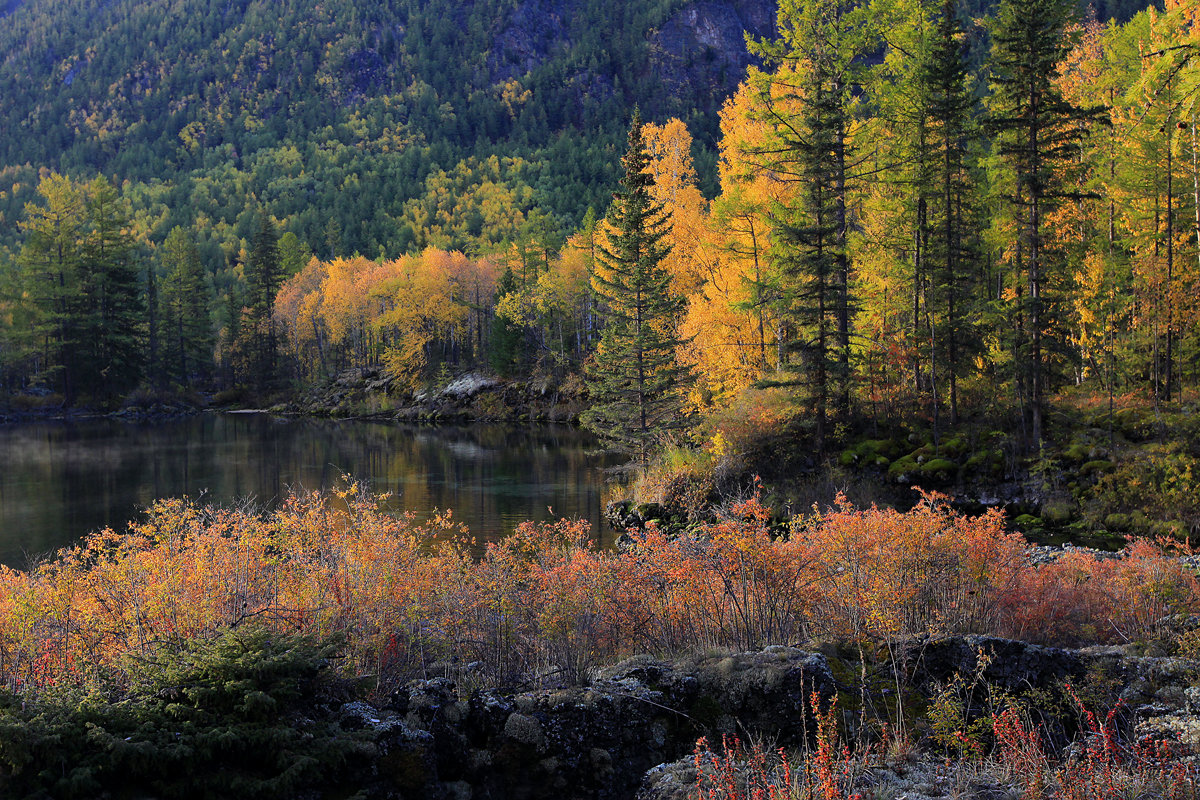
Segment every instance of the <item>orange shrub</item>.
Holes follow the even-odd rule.
[[[1191,573],[1147,543],[1134,544],[1123,559],[1099,559],[1076,552],[1042,568],[1026,566],[1023,540],[1004,531],[997,512],[972,519],[956,514],[937,496],[929,495],[911,512],[853,508],[840,497],[836,508],[798,522],[788,537],[771,530],[769,510],[756,497],[734,507],[727,518],[674,538],[652,527],[624,554],[596,550],[586,521],[526,523],[475,559],[449,513],[420,524],[410,515],[383,514],[376,499],[352,489],[333,496],[295,495],[270,514],[198,507],[185,500],[160,501],[123,535],[103,530],[28,573],[0,569],[0,682],[13,689],[120,675],[126,659],[253,621],[282,630],[344,634],[348,644],[347,671],[374,678],[382,693],[404,680],[469,665],[482,681],[505,684],[577,682],[598,664],[646,650],[667,653],[714,646],[750,649],[820,636],[883,640],[914,634],[992,633],[1056,643],[1160,636],[1164,618],[1194,609],[1200,588]]]
[[[672,538],[653,528],[640,537],[630,556],[629,570],[635,573],[635,582],[648,588],[642,597],[649,624],[645,630],[646,641],[659,649],[672,650],[718,645],[749,649],[773,643],[792,643],[806,638],[814,576],[809,569],[809,552],[803,541],[774,539],[768,527],[769,511],[757,497],[734,506],[729,520],[700,526],[694,535]]]
[[[1195,611],[1200,593],[1200,583],[1188,569],[1150,542],[1140,540],[1130,544],[1120,558],[1100,557],[1084,552],[1069,552],[1054,562],[1020,572],[1017,583],[1004,599],[1008,620],[1000,632],[1014,638],[1057,644],[1120,642],[1159,637],[1166,633],[1172,616]]]
[[[798,524],[795,536],[807,544],[812,555],[811,570],[819,576],[820,595],[816,618],[822,622],[822,634],[838,637],[886,639],[920,633],[945,634],[995,631],[1004,610],[998,599],[1014,585],[1024,564],[1024,542],[1019,535],[1005,533],[1000,512],[993,511],[974,519],[954,513],[939,494],[925,494],[916,508],[905,513],[889,509],[856,510],[839,495],[836,510],[816,514]]]

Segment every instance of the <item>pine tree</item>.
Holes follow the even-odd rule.
[[[840,245],[836,161],[830,157],[837,146],[837,131],[843,124],[840,99],[830,87],[821,60],[816,61],[806,79],[806,95],[798,129],[804,132],[790,143],[792,166],[798,179],[799,194],[789,205],[778,204],[772,213],[773,230],[770,257],[774,270],[776,313],[786,326],[783,369],[795,377],[771,381],[773,385],[800,386],[813,413],[816,450],[824,449],[834,377],[841,375],[844,351],[836,337],[844,296],[838,278],[845,251]]]
[[[44,349],[45,374],[60,390],[68,407],[73,404],[79,391],[79,370],[82,357],[80,350],[81,334],[77,320],[85,301],[80,279],[81,241],[85,224],[85,198],[79,187],[62,175],[52,174],[40,181],[38,191],[42,204],[30,203],[25,206],[25,218],[19,225],[26,237],[18,261],[23,274],[24,291],[36,309],[32,334],[36,345]]]
[[[125,208],[117,190],[102,177],[82,186],[54,173],[43,180],[38,188],[45,205],[28,204],[22,228],[26,237],[20,260],[25,276],[26,288],[38,312],[33,334],[45,344],[47,373],[60,388],[69,406],[84,393],[109,400],[131,389],[140,378],[142,363],[143,307],[138,259]]]
[[[125,206],[117,190],[104,177],[92,181],[85,189],[90,227],[82,246],[82,280],[89,307],[79,316],[84,335],[84,383],[98,395],[113,398],[124,394],[136,386],[142,374],[143,362],[144,306],[140,277],[141,269]]]
[[[781,369],[794,375],[771,383],[802,386],[815,417],[817,445],[823,447],[830,410],[847,413],[851,403],[851,339],[855,304],[851,295],[849,235],[852,227],[853,185],[857,182],[854,114],[862,94],[866,55],[878,46],[868,7],[845,0],[784,0],[779,6],[779,38],[755,44],[752,50],[777,67],[773,73],[756,73],[756,118],[769,128],[768,140],[746,156],[791,186],[771,212],[771,244],[769,259],[774,272],[756,289],[759,297],[772,303],[782,324]]]
[[[651,199],[652,176],[648,173],[649,157],[644,143],[640,113],[635,112],[623,161],[624,175],[606,219],[612,230],[606,246],[599,247],[593,281],[605,320],[599,345],[586,373],[592,405],[581,417],[583,424],[645,464],[663,434],[688,424],[682,412],[683,395],[691,381],[687,369],[676,360],[679,341],[675,328],[684,304],[670,293],[671,278],[661,264],[670,250],[662,244],[669,223],[662,206]]]
[[[519,374],[526,365],[528,349],[526,345],[527,333],[524,326],[504,315],[495,314],[491,321],[489,364],[499,374],[508,378]],[[496,304],[507,294],[517,291],[517,280],[511,269],[506,268],[500,279],[495,295]]]

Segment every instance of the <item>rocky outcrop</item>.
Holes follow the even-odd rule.
[[[968,717],[990,712],[999,698],[1021,698],[1037,704],[1032,715],[1045,726],[1045,744],[1064,747],[1063,756],[1079,746],[1068,742],[1079,735],[1080,712],[1065,685],[1070,684],[1102,722],[1113,707],[1117,736],[1124,742],[1173,742],[1200,753],[1200,662],[1191,659],[1136,656],[1119,647],[1098,647],[1075,650],[1045,647],[983,635],[912,640],[899,648],[895,655],[909,691],[914,691],[930,699],[940,694],[957,676],[965,679],[969,688],[961,699]],[[991,775],[976,769],[965,771],[942,753],[921,751],[907,753],[903,759],[874,758],[856,777],[853,789],[869,796],[922,798],[929,800],[1016,800],[1025,796],[1011,775]],[[696,758],[685,757],[655,766],[646,772],[636,800],[685,800],[694,796],[698,776]]]
[[[650,768],[682,758],[693,750],[697,738],[755,730],[784,746],[801,745],[811,728],[809,706],[813,691],[825,703],[837,688],[824,656],[782,646],[760,651],[670,662],[640,656],[599,672],[588,687],[509,694],[492,690],[465,692],[448,679],[416,681],[396,693],[388,707],[377,709],[362,703],[351,703],[341,710],[345,728],[369,731],[380,752],[370,794],[382,797],[465,798],[632,798]]]
[[[907,672],[907,679],[918,689],[928,692],[958,676],[979,679],[983,683],[1010,691],[1019,691],[1059,686],[1065,681],[1078,680],[1087,673],[1091,661],[1078,651],[1041,646],[1001,638],[984,636],[957,636],[938,639],[919,639],[908,642],[899,651],[898,661]]]
[[[775,33],[775,0],[695,0],[682,4],[654,29],[645,32],[648,56],[644,65],[646,83],[656,85],[663,101],[686,96],[693,111],[697,106],[714,112],[745,76],[747,66],[754,62],[746,43],[746,36],[769,37]],[[578,0],[520,0],[495,33],[486,60],[488,79],[493,86],[521,79],[570,52],[589,34],[571,23],[580,16],[583,4]],[[572,87],[580,109],[611,97],[619,91],[610,72],[596,65],[581,64],[579,70],[563,77],[563,86]],[[642,102],[653,112],[653,97],[643,97]]]
[[[523,0],[515,8],[500,31],[495,35],[486,59],[490,81],[495,84],[522,77],[553,58],[570,49],[572,43],[567,22],[575,11],[575,3],[558,0]]]
[[[755,62],[746,45],[746,35],[762,38],[774,35],[776,3],[768,0],[701,0],[683,5],[651,36],[652,68],[666,84],[696,88],[719,98],[732,93],[745,75],[747,66]]]

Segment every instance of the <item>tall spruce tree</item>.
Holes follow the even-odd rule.
[[[63,394],[67,406],[73,404],[80,390],[81,340],[79,318],[86,301],[80,280],[81,264],[81,242],[85,225],[85,196],[79,187],[63,175],[52,174],[42,179],[38,187],[39,202],[25,205],[25,217],[19,226],[26,237],[18,260],[22,275],[23,291],[35,309],[31,331],[35,346],[44,349],[43,375]]]
[[[937,437],[939,400],[936,394],[940,370],[947,384],[951,424],[958,422],[958,380],[966,355],[977,344],[969,310],[975,280],[965,231],[973,212],[971,199],[969,139],[975,131],[973,112],[977,103],[968,88],[965,39],[958,17],[957,0],[945,0],[936,21],[932,43],[924,53],[918,69],[922,119],[927,143],[920,172],[922,223],[928,229],[923,233],[931,292],[926,307],[936,309],[938,319],[930,323],[931,382],[934,395],[935,441]]]
[[[1070,32],[1076,20],[1077,4],[1072,0],[1001,0],[993,30],[990,125],[996,136],[995,150],[1011,172],[1011,190],[1007,201],[1019,222],[1020,236],[1012,256],[1016,293],[1014,336],[1015,376],[1028,420],[1030,445],[1040,447],[1043,439],[1045,402],[1051,377],[1047,355],[1056,343],[1045,338],[1048,330],[1065,330],[1066,326],[1057,324],[1061,313],[1061,286],[1067,279],[1061,254],[1047,244],[1046,218],[1064,200],[1078,195],[1064,178],[1064,169],[1078,156],[1084,122],[1096,116],[1095,112],[1079,108],[1065,99],[1056,80],[1072,45]]]
[[[212,292],[207,282],[204,265],[192,236],[181,227],[175,227],[162,244],[162,262],[165,274],[161,284],[161,304],[159,337],[163,351],[162,356],[166,373],[183,386],[209,375],[212,361],[213,336],[211,316]]]
[[[677,361],[676,354],[681,341],[675,330],[684,302],[671,294],[671,275],[661,266],[670,249],[662,243],[669,222],[662,205],[652,199],[653,178],[648,170],[650,158],[644,143],[640,113],[635,112],[628,137],[628,149],[623,159],[624,175],[606,219],[612,230],[607,246],[599,248],[592,278],[605,322],[597,351],[586,372],[592,406],[580,417],[584,425],[645,464],[665,433],[687,426],[681,403],[691,378],[689,371]]]
[[[778,203],[772,213],[772,242],[770,257],[775,273],[775,311],[788,327],[783,368],[792,377],[770,381],[774,384],[800,387],[813,414],[816,450],[824,450],[835,376],[842,385],[845,350],[837,336],[845,297],[839,277],[845,251],[840,245],[837,176],[837,161],[830,157],[837,146],[837,132],[843,123],[840,100],[829,84],[822,62],[817,60],[806,78],[807,88],[799,127],[804,132],[790,143],[792,167],[798,180],[798,195],[788,204]]]
[[[137,254],[121,194],[102,177],[82,186],[53,173],[42,180],[38,191],[44,204],[27,204],[21,227],[26,236],[19,262],[25,274],[26,290],[38,312],[31,334],[45,344],[46,374],[61,391],[68,406],[84,394],[108,401],[134,387],[140,377],[142,362],[143,306]]]
[[[848,0],[782,0],[778,14],[779,38],[754,44],[752,50],[777,69],[751,75],[757,92],[755,116],[769,129],[765,142],[746,153],[748,158],[793,188],[772,208],[770,262],[774,272],[756,285],[757,298],[772,304],[782,324],[781,369],[792,374],[770,382],[803,387],[806,401],[815,415],[817,447],[824,447],[828,416],[832,410],[844,414],[850,409],[852,381],[851,346],[855,304],[851,293],[849,236],[853,225],[853,189],[855,182],[855,109],[862,99],[867,55],[879,46],[868,6]]]
[[[135,387],[141,377],[143,365],[144,305],[140,274],[141,269],[126,207],[117,190],[106,178],[99,177],[85,187],[90,228],[82,245],[82,279],[89,307],[81,317],[84,333],[84,381],[97,396],[111,399],[122,395]]]
[[[276,227],[265,209],[260,208],[256,230],[253,236],[246,266],[246,279],[248,286],[248,320],[241,333],[252,337],[247,348],[251,370],[250,381],[261,391],[273,389],[278,377],[278,356],[279,346],[273,311],[275,297],[283,281],[283,269],[278,245],[279,237]]]

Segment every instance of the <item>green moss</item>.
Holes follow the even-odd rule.
[[[910,454],[892,462],[888,469],[888,478],[894,482],[901,483],[911,483],[915,477],[919,474],[919,467],[914,457]]]
[[[1085,444],[1076,442],[1070,445],[1066,450],[1063,455],[1066,460],[1078,463],[1082,463],[1088,461],[1092,456],[1092,448]]]
[[[947,439],[941,443],[940,450],[941,453],[951,458],[957,458],[968,452],[969,448],[967,441],[963,436],[955,436]]]
[[[898,442],[890,439],[863,440],[852,447],[845,450],[839,455],[839,465],[846,467],[857,464],[880,466],[886,467],[894,459],[903,453],[903,450]],[[887,463],[880,464],[880,459]]]
[[[905,448],[897,441],[893,439],[878,439],[865,442],[870,446],[872,454],[885,457],[892,460],[902,455]]]
[[[1003,463],[1003,455],[997,450],[983,450],[974,452],[968,457],[964,463],[964,469],[970,472],[989,474],[998,467],[1002,469]]]
[[[1083,464],[1079,471],[1080,476],[1087,476],[1111,472],[1115,466],[1113,462],[1106,460],[1092,460]]]
[[[924,444],[911,452],[908,456],[913,458],[917,463],[922,464],[935,456],[935,450],[932,444]]]
[[[932,458],[921,465],[921,472],[922,476],[939,480],[944,481],[951,479],[958,472],[958,466],[951,460],[944,458]]]
[[[1039,517],[1028,514],[1020,514],[1012,521],[1016,527],[1022,530],[1042,527],[1044,521]]]

